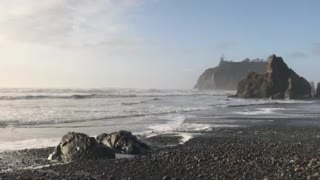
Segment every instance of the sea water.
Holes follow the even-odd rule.
[[[186,90],[136,89],[0,89],[0,151],[7,150],[44,147],[57,145],[61,137],[68,132],[81,132],[93,136],[103,133],[109,133],[120,130],[129,130],[136,134],[148,136],[165,133],[180,133],[186,139],[190,139],[195,132],[212,130],[216,128],[235,128],[283,118],[296,120],[303,119],[311,119],[317,126],[320,115],[320,104],[316,101],[297,101],[291,100],[277,101],[266,99],[259,100],[255,99],[245,99],[227,98],[236,92],[230,91],[208,91]]]

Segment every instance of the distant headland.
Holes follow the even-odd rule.
[[[199,78],[194,88],[201,90],[211,90],[215,89],[228,90],[236,90],[238,82],[242,79],[246,77],[249,72],[256,72],[261,73],[266,71],[267,62],[262,59],[257,58],[255,59],[251,59],[247,58],[239,62],[228,61],[223,57],[221,57],[219,65],[216,67],[207,69]]]

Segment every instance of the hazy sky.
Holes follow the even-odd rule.
[[[206,68],[216,66],[223,52],[227,59],[241,60],[247,57],[252,58],[265,58],[274,53],[283,57],[290,67],[309,80],[320,81],[320,22],[320,1],[316,0],[170,0],[0,0],[0,87],[76,87],[83,88],[94,87],[171,88],[191,88],[195,83],[198,77]]]

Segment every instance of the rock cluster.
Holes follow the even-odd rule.
[[[146,144],[142,142],[135,136],[133,136],[131,132],[127,131],[118,131],[120,132],[116,132],[109,134],[102,134],[98,136],[96,138],[98,142],[107,146],[111,148],[116,152],[118,153],[133,154],[146,154],[149,149],[149,148]]]
[[[72,132],[68,133],[62,137],[61,141],[57,147],[55,148],[54,152],[50,154],[48,159],[51,160],[55,160],[68,162],[80,159],[104,158],[115,158],[115,154],[113,150],[112,150],[108,147],[100,145],[95,139],[85,134]]]
[[[125,131],[120,131],[115,133],[109,134],[103,134],[97,137],[96,139],[85,134],[81,133],[70,132],[63,136],[60,142],[53,152],[49,155],[48,160],[55,160],[60,161],[69,162],[81,159],[115,159],[115,153],[141,154],[145,154],[149,148],[147,145],[138,140],[136,136],[133,136],[131,132]]]
[[[276,55],[269,56],[267,67],[267,72],[263,74],[254,73],[254,72],[249,73],[246,79],[241,80],[238,84],[237,92],[236,96],[244,98],[262,98],[285,99],[302,99],[311,97],[311,86],[309,82],[305,78],[301,77],[288,67],[281,57],[277,57]]]

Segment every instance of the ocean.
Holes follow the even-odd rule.
[[[147,136],[168,133],[183,134],[185,141],[197,132],[209,131],[219,128],[235,128],[266,123],[282,119],[286,120],[290,119],[293,124],[304,125],[320,126],[320,101],[310,101],[255,99],[247,99],[227,98],[236,92],[230,91],[209,91],[187,90],[136,89],[0,89],[0,151],[33,148],[39,148],[57,145],[61,137],[68,132],[81,132],[93,136],[103,133],[109,133],[120,130],[128,130],[136,134]]]

